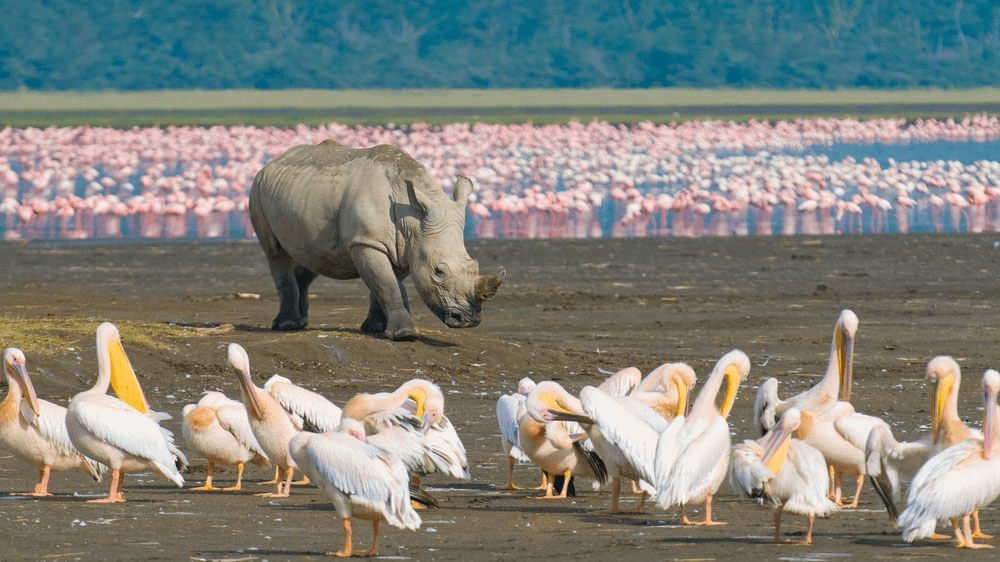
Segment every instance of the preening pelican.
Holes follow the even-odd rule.
[[[287,497],[290,493],[291,483],[296,465],[288,450],[289,441],[299,432],[291,417],[268,392],[255,386],[252,381],[248,354],[240,344],[231,343],[228,348],[228,359],[230,366],[238,373],[243,401],[254,437],[271,462],[277,466],[279,472],[273,493],[256,494],[263,497]]]
[[[66,430],[66,408],[38,398],[26,368],[26,358],[21,350],[12,347],[6,349],[3,354],[4,372],[8,387],[8,393],[0,404],[0,445],[39,470],[39,480],[31,493],[22,494],[39,497],[50,496],[48,485],[51,471],[78,470],[90,475],[99,481],[106,470],[104,466],[84,456],[74,447]]]
[[[501,396],[497,401],[496,410],[498,425],[500,430],[501,442],[507,462],[508,475],[505,489],[510,490],[523,489],[513,483],[513,469],[515,461],[520,462],[531,462],[520,448],[518,437],[518,420],[526,414],[526,396],[535,388],[535,382],[526,377],[519,380],[517,392]],[[542,471],[542,485],[537,489],[545,489],[547,475]]]
[[[296,385],[286,378],[280,375],[274,375],[265,382],[264,388],[298,423],[302,430],[315,433],[324,433],[336,430],[340,423],[342,414],[342,409],[320,394]]]
[[[828,499],[829,484],[826,463],[821,453],[809,445],[791,436],[800,426],[800,411],[794,407],[785,411],[780,420],[765,436],[755,441],[749,440],[732,447],[729,481],[732,488],[763,505],[765,501],[771,503],[775,509],[774,522],[774,543],[781,543],[780,525],[783,512],[787,511],[807,516],[808,526],[806,536],[798,543],[811,545],[815,516],[823,517],[838,510],[837,505]]]
[[[926,371],[927,379],[934,384],[931,407],[931,432],[914,441],[901,443],[897,441],[887,427],[877,427],[869,436],[866,448],[866,464],[868,475],[894,523],[899,519],[896,504],[900,497],[901,481],[911,481],[922,465],[934,455],[961,441],[972,438],[982,438],[981,432],[966,425],[959,417],[957,407],[958,394],[961,384],[961,374],[959,365],[951,356],[937,356],[928,363]],[[973,515],[973,538],[993,538],[981,531],[977,510]],[[928,538],[947,539],[948,535],[939,535],[935,533]]]
[[[550,411],[557,420],[578,422],[589,435],[595,450],[605,464],[607,472],[612,482],[611,513],[618,512],[622,476],[640,483],[642,498],[639,508],[641,512],[647,494],[655,491],[650,483],[655,482],[654,458],[659,435],[665,430],[668,422],[656,411],[634,398],[609,396],[598,387],[587,386],[581,390],[579,399],[580,411],[573,411],[576,401],[565,401],[564,406],[572,412],[568,414],[556,409]],[[685,415],[689,385],[684,377],[672,377],[671,384],[675,385],[674,393],[677,399],[672,417]]]
[[[549,475],[544,499],[564,498],[568,496],[572,476],[581,476],[603,484],[607,478],[606,467],[598,454],[583,447],[581,441],[586,438],[585,434],[571,434],[567,427],[568,422],[556,421],[556,415],[580,413],[582,409],[579,400],[571,395],[556,382],[544,381],[536,386],[527,397],[526,406],[528,415],[521,418],[518,430],[518,438],[522,449],[533,462]],[[563,484],[559,495],[553,495],[554,479],[557,475],[563,477]]]
[[[455,478],[468,480],[470,476],[466,451],[453,425],[444,413],[444,396],[438,386],[424,379],[411,379],[391,393],[360,394],[350,399],[344,406],[343,417],[361,421],[370,435],[388,427],[399,427],[423,434],[421,438],[427,440],[439,453],[440,457],[429,465],[435,467],[425,474],[444,472]],[[411,420],[415,417],[419,422],[419,427],[415,427]],[[439,461],[446,458],[448,463],[443,464]]]
[[[324,493],[333,504],[337,514],[343,521],[345,544],[343,550],[327,554],[342,557],[353,556],[352,533],[352,518],[372,520],[374,534],[371,548],[360,555],[365,556],[376,556],[380,524],[383,520],[396,527],[413,530],[419,528],[421,519],[411,506],[411,497],[408,486],[407,469],[388,451],[367,443],[365,429],[361,423],[351,418],[344,418],[341,429],[336,432],[323,434],[300,433],[289,442],[289,450],[296,463]]]
[[[626,367],[609,376],[597,387],[609,396],[626,396],[635,390],[640,384],[642,377],[641,371],[634,367]]]
[[[997,446],[1000,430],[997,419],[998,415],[997,395],[1000,390],[1000,372],[990,369],[983,375],[984,406],[983,437],[966,439],[933,456],[917,473],[909,490],[906,508],[899,517],[899,525],[903,530],[903,539],[908,542],[928,537],[933,533],[937,520],[947,519],[952,522],[958,548],[993,548],[988,545],[975,543],[970,524],[971,514],[992,502],[1000,495],[1000,451]]]
[[[683,387],[686,406],[690,406],[691,402],[687,398],[696,383],[696,375],[693,369],[685,363],[679,362],[664,363],[649,373],[629,395],[629,397],[638,400],[654,410],[668,421],[676,415],[681,392],[679,389]]]
[[[108,466],[113,471],[108,496],[91,502],[96,503],[116,503],[125,501],[122,492],[125,475],[129,473],[155,471],[182,488],[184,480],[177,467],[177,462],[187,465],[187,459],[174,444],[172,433],[158,425],[159,421],[171,418],[167,415],[151,411],[134,372],[122,346],[118,329],[112,324],[106,322],[97,327],[98,378],[93,388],[78,394],[71,399],[66,417],[66,427],[72,444],[84,455]],[[106,395],[110,384],[119,398]]]
[[[719,360],[691,408],[689,416],[676,416],[658,438],[654,463],[657,504],[664,508],[680,505],[682,524],[714,525],[725,524],[712,519],[712,497],[725,478],[729,461],[730,437],[727,419],[733,406],[739,386],[750,372],[750,361],[746,354],[734,349]],[[705,501],[705,520],[694,524],[685,515],[685,505]],[[716,406],[716,398],[724,381],[726,389],[721,406]]]
[[[235,485],[221,490],[226,491],[242,490],[242,479],[245,463],[253,461],[261,466],[270,465],[267,455],[260,447],[250,425],[246,409],[242,403],[231,399],[219,392],[209,391],[204,394],[197,404],[186,405],[183,410],[183,435],[185,440],[194,451],[208,460],[208,472],[204,486],[191,489],[199,491],[212,491],[221,489],[213,486],[213,475],[217,466],[237,466],[237,479]]]

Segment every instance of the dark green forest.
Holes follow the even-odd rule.
[[[735,1],[699,0],[658,2],[637,0],[517,1],[506,0],[436,1],[175,0],[101,1],[48,0],[0,0],[0,90],[90,90],[352,88],[703,87],[842,88],[974,87],[1000,84],[1000,3],[995,0],[785,0]]]

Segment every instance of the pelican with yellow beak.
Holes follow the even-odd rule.
[[[785,411],[780,420],[765,436],[755,441],[747,440],[732,449],[729,478],[731,487],[762,505],[767,502],[774,506],[774,543],[781,543],[781,516],[786,511],[806,516],[808,524],[806,535],[798,544],[812,544],[812,535],[816,516],[824,517],[838,510],[837,505],[827,498],[829,486],[826,464],[823,455],[813,447],[791,436],[800,426],[800,411],[794,407]]]
[[[598,455],[603,460],[612,483],[611,513],[618,513],[622,477],[637,481],[642,494],[638,511],[642,510],[647,495],[655,491],[651,483],[655,482],[654,460],[658,437],[667,427],[667,420],[656,411],[635,398],[609,395],[598,387],[587,386],[581,390],[579,401],[566,401],[564,409],[557,407],[549,411],[556,420],[578,422],[588,434]],[[687,413],[689,383],[682,375],[670,378],[676,400],[671,417],[682,416]],[[693,369],[684,365],[691,374]],[[580,410],[574,410],[578,403]],[[685,369],[675,369],[679,373]]]
[[[1000,392],[1000,373],[989,368],[983,376],[984,406],[983,437],[963,440],[937,454],[921,467],[914,478],[908,496],[906,508],[899,517],[899,525],[903,530],[903,539],[908,542],[931,536],[939,519],[951,520],[956,540],[956,547],[969,549],[992,548],[988,545],[975,543],[970,524],[972,513],[993,502],[1000,494],[1000,451],[997,445],[1000,436],[997,397]]]
[[[256,495],[263,497],[289,497],[293,475],[297,466],[288,449],[289,441],[300,432],[289,413],[266,390],[256,387],[252,380],[249,356],[245,349],[236,342],[228,345],[227,356],[230,367],[235,371],[239,379],[242,397],[252,432],[261,449],[278,469],[273,492]]]
[[[104,322],[97,329],[98,378],[92,388],[78,394],[71,399],[66,417],[66,427],[72,444],[83,454],[109,467],[112,471],[109,492],[106,498],[91,500],[92,503],[117,503],[126,501],[122,494],[124,478],[127,473],[155,472],[169,479],[179,487],[183,486],[184,480],[178,469],[178,463],[186,466],[187,460],[181,451],[175,446],[172,433],[159,425],[160,421],[171,417],[151,410],[122,346],[118,330],[113,324]],[[118,398],[107,395],[109,384]]]
[[[66,429],[66,408],[38,398],[27,370],[25,354],[20,350],[12,347],[6,349],[3,354],[4,372],[8,387],[8,393],[0,403],[0,445],[22,460],[36,467],[39,472],[39,480],[31,493],[22,494],[39,497],[49,496],[48,487],[51,471],[77,470],[89,474],[98,481],[106,470],[104,466],[84,456],[73,446]]]
[[[688,416],[680,415],[674,418],[658,438],[654,461],[656,501],[661,508],[680,506],[681,521],[685,525],[721,525],[725,523],[712,519],[712,498],[726,476],[731,442],[727,418],[732,409],[740,385],[750,372],[750,361],[746,354],[738,350],[732,350],[719,360],[693,404]],[[705,519],[695,524],[686,517],[685,510],[687,505],[705,502]],[[726,386],[721,406],[715,403],[724,382]]]
[[[630,398],[640,401],[655,411],[668,422],[680,411],[686,413],[685,408],[678,407],[682,397],[682,387],[685,405],[689,406],[691,402],[687,398],[696,382],[696,373],[688,364],[681,362],[672,362],[662,364],[646,375],[635,389],[629,394]]]

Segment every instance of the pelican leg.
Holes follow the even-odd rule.
[[[230,487],[223,488],[223,491],[238,491],[242,489],[242,478],[245,466],[244,467],[244,463],[238,463],[237,466],[238,473],[236,482],[234,486]]]
[[[860,496],[864,483],[865,479],[864,475],[859,473],[857,477],[856,485],[855,494],[851,502],[848,504],[839,507],[851,509],[858,507]]]
[[[974,549],[992,549],[993,546],[979,543],[974,543],[970,523],[971,515],[964,515],[962,521],[962,530],[965,541],[961,548]]]
[[[541,471],[542,477],[539,486],[533,489],[542,490],[546,490],[548,487],[549,478],[547,473],[543,470]]]
[[[808,524],[807,533],[804,539],[799,543],[805,545],[812,545],[812,534],[814,526],[815,520],[815,514],[808,514]]]
[[[553,494],[553,479],[548,477],[547,473],[542,472],[545,477],[542,479],[545,483],[545,496],[538,496],[537,499],[550,499],[555,497]]]
[[[46,465],[39,469],[39,480],[34,487],[33,492],[13,493],[12,496],[21,496],[44,497],[53,495],[47,491],[51,467]]]
[[[715,526],[726,525],[726,522],[716,521],[712,519],[712,501],[713,495],[709,493],[706,497],[705,506],[705,518],[703,521],[692,524],[699,526]],[[685,524],[691,524],[690,522]]]
[[[513,482],[513,470],[515,459],[512,457],[508,456],[507,461],[508,475],[506,484],[504,488],[506,490],[519,490],[523,488],[516,486]]]
[[[954,517],[951,521],[956,541],[956,548],[963,548],[965,544],[965,539],[959,523],[959,519]]]
[[[834,500],[837,504],[840,501],[835,497],[836,483],[836,471],[833,465],[828,465],[828,471],[830,482],[829,488],[828,499]]]
[[[994,538],[993,535],[987,534],[982,531],[980,525],[979,514],[979,510],[977,510],[972,513],[973,528],[972,537],[979,539],[989,539]]]
[[[284,491],[285,479],[290,480],[290,473],[292,469],[289,467],[280,467],[279,465],[278,470],[280,478],[276,478],[275,488],[273,492],[256,494],[255,495],[259,497],[267,497],[271,498],[280,497],[287,497],[288,493]]]
[[[631,492],[636,495],[645,494],[645,493],[637,484],[635,480],[630,480]]]
[[[834,492],[834,496],[833,500],[835,504],[839,507],[844,507],[844,504],[842,500],[843,486],[843,478],[842,474],[836,474],[835,481]]]
[[[774,536],[773,540],[774,544],[780,544],[782,543],[780,530],[783,511],[782,507],[778,507],[774,513]]]
[[[123,476],[120,469],[112,469],[111,479],[108,496],[107,497],[88,501],[87,503],[119,503],[127,501],[121,496],[121,491]]]
[[[645,503],[649,494],[642,490],[641,495],[640,502],[638,506],[635,511],[637,513],[644,513],[644,509]]]
[[[564,474],[564,480],[562,488],[558,498],[564,499],[568,497],[568,490],[571,480],[572,475],[570,470],[566,470]]]
[[[345,542],[343,550],[335,552],[327,552],[326,555],[344,558],[352,557],[352,527],[350,518],[345,518],[343,521],[343,525],[345,536]]]
[[[286,478],[281,492],[284,497],[286,497],[290,495],[291,488],[295,467],[286,467]]]
[[[212,485],[215,468],[215,464],[209,460],[208,471],[204,485],[199,487],[192,488],[192,491],[216,491],[220,489]]]
[[[280,481],[279,474],[280,476],[280,467],[276,465],[275,468],[275,472],[274,476],[271,480],[258,483],[261,485],[274,485]]]
[[[308,475],[303,474],[302,478],[300,480],[288,483],[291,485],[308,485],[311,483],[309,479]]]
[[[377,547],[379,535],[379,531],[381,519],[376,519],[372,521],[373,531],[373,540],[371,548],[366,551],[359,553],[362,556],[366,556],[370,557],[377,556]]]

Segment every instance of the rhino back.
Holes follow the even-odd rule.
[[[341,279],[358,277],[349,253],[352,246],[362,244],[383,249],[397,265],[396,234],[390,209],[394,185],[401,177],[426,175],[422,166],[397,148],[385,146],[357,149],[348,148],[333,141],[326,141],[318,145],[301,145],[292,148],[265,166],[255,179],[251,195],[251,215],[256,228],[258,221],[264,221],[272,236],[295,261],[319,274]]]

